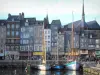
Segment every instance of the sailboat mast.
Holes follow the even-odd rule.
[[[58,31],[57,33],[57,65],[58,63],[59,58],[58,53]]]
[[[42,38],[43,46],[42,44],[43,48],[42,47],[43,50],[43,59],[46,64],[46,51],[45,44],[44,33],[44,23],[43,26]]]
[[[73,54],[74,50],[73,52],[74,44],[74,26],[73,22],[74,18],[73,13],[72,11],[72,27],[71,40],[71,51],[73,56]]]

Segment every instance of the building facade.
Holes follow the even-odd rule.
[[[31,60],[32,53],[34,50],[34,33],[33,35],[34,31],[33,33],[34,29],[33,31],[34,27],[33,28],[34,24],[32,23],[30,23],[30,19],[28,18],[29,19],[25,18],[24,20],[24,24],[26,25],[21,26],[20,39],[20,59],[29,59],[30,58]],[[32,19],[31,18],[31,20],[32,20]]]
[[[44,38],[45,42],[46,50],[47,53],[51,52],[51,29],[44,29]]]
[[[25,15],[19,15],[21,14],[17,15],[14,15],[8,14],[8,16],[6,28],[7,33],[6,34],[6,59],[12,60],[15,59],[19,59],[19,55],[20,45],[20,17]]]
[[[60,55],[64,55],[65,54],[64,51],[64,33],[60,32],[58,34],[58,54]]]
[[[6,41],[6,20],[0,20],[0,59],[4,59],[5,57],[5,53]]]

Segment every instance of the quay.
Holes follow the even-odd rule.
[[[0,60],[0,67],[11,67],[15,66],[16,67],[25,67],[27,64],[28,63],[32,66],[36,66],[42,63],[42,61],[40,60]],[[52,65],[58,61],[56,60],[47,60],[47,64]],[[59,60],[58,62],[61,64],[64,64],[68,61],[64,60]]]
[[[0,66],[2,67],[6,66],[7,67],[13,66],[20,67],[26,66],[27,63],[30,63],[31,66],[36,66],[42,63],[42,60],[0,60]],[[92,67],[90,66],[95,67],[97,63],[95,62],[90,62],[80,61],[81,65],[82,63],[85,68],[85,66],[88,67]],[[47,64],[52,65],[56,63],[57,61],[58,60],[46,60]],[[59,60],[58,62],[61,64],[64,64],[68,62],[65,60]]]
[[[91,75],[89,74],[94,75],[100,75],[100,64],[99,63],[97,64],[93,67],[94,66],[86,67],[86,65],[83,69],[84,74],[87,75]]]

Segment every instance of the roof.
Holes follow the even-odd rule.
[[[15,21],[19,21],[20,19],[19,15],[12,15],[8,17],[7,20],[8,21],[12,21],[12,19]]]
[[[36,18],[24,18],[24,21],[28,20],[29,24],[30,25],[34,24],[36,22]]]
[[[73,24],[76,32],[77,30],[78,32],[81,28],[88,29],[86,28],[90,29],[94,29],[92,30],[99,29],[100,29],[100,25],[95,21],[86,22],[82,22],[82,20],[77,20],[79,21],[74,21]],[[65,29],[70,30],[71,30],[72,26],[72,22],[64,26]],[[83,25],[84,25],[84,26],[83,27]]]
[[[0,26],[3,25],[7,24],[6,23],[6,20],[0,20]]]
[[[95,20],[87,22],[89,30],[90,29],[94,29],[95,31],[95,29],[100,30],[100,25],[96,22],[98,21]]]
[[[61,21],[59,20],[52,20],[52,23],[50,24],[55,25],[61,25]]]

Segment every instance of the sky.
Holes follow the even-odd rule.
[[[0,19],[7,19],[8,15],[8,13],[12,14],[13,15],[17,15],[22,12],[24,12],[26,18],[27,17],[36,17],[37,20],[43,20],[47,13],[48,13],[49,20],[50,24],[52,20],[60,19],[62,24],[63,25],[67,24],[71,22],[72,22],[72,12],[73,10],[74,17],[74,21],[80,20],[82,16],[82,4],[83,0],[0,0]],[[90,21],[95,20],[100,24],[100,0],[84,0],[84,6],[85,14],[85,18],[86,22]]]

